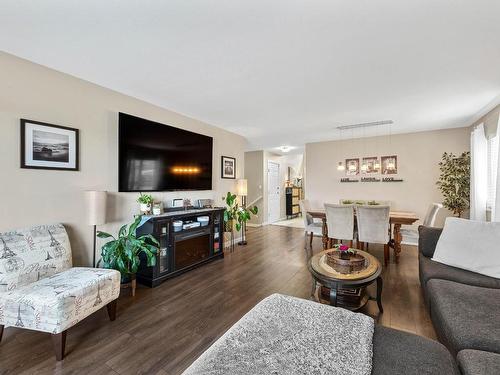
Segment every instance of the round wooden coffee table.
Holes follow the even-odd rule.
[[[357,249],[357,254],[361,255],[366,259],[365,268],[361,270],[350,273],[342,273],[338,272],[329,265],[326,260],[326,254],[336,249],[330,249],[321,252],[315,255],[309,260],[308,267],[313,279],[312,295],[316,296],[319,302],[328,303],[333,306],[337,306],[346,308],[350,310],[357,310],[363,307],[370,300],[376,300],[380,312],[383,312],[381,297],[383,285],[381,275],[382,267],[379,261],[375,257],[368,253]],[[366,290],[366,287],[376,281],[377,285],[377,289],[376,298],[369,296]],[[321,291],[325,289],[329,289],[329,294],[325,299],[325,294]],[[322,287],[316,288],[318,282]]]

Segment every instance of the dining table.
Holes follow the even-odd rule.
[[[401,227],[403,225],[411,225],[419,219],[416,213],[404,211],[390,211],[390,216],[389,223],[392,229],[392,235],[388,245],[394,250],[395,263],[399,263],[399,259],[401,251],[401,244],[402,240]],[[322,239],[323,249],[327,250],[329,242],[326,212],[324,209],[311,209],[306,212],[313,218],[318,218],[322,220]]]

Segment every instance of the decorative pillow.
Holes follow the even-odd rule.
[[[447,265],[467,270],[495,278],[500,278],[500,222],[486,222],[469,220],[449,217],[446,220],[442,233],[437,243],[433,258],[433,260]]]

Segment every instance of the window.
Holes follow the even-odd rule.
[[[499,136],[497,135],[489,139],[487,145],[488,148],[487,153],[488,158],[487,173],[488,177],[487,182],[488,186],[487,195],[487,210],[493,211],[495,207],[496,190],[497,182],[498,159],[499,147]]]

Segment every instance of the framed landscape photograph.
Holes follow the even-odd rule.
[[[349,176],[354,176],[359,174],[360,168],[360,162],[359,158],[355,158],[351,159],[346,159],[345,164],[346,175]]]
[[[221,159],[221,177],[225,179],[235,179],[236,177],[236,159],[232,157],[222,156]]]
[[[379,173],[380,166],[378,162],[378,157],[363,157],[362,162],[366,166],[366,170],[362,170],[363,175],[364,174],[375,174]]]
[[[60,170],[70,170],[75,171],[79,170],[79,130],[72,128],[35,121],[25,119],[21,119],[21,168]]]
[[[382,174],[385,175],[397,174],[398,172],[397,156],[396,155],[393,155],[389,156],[382,156],[381,158],[381,162]]]

